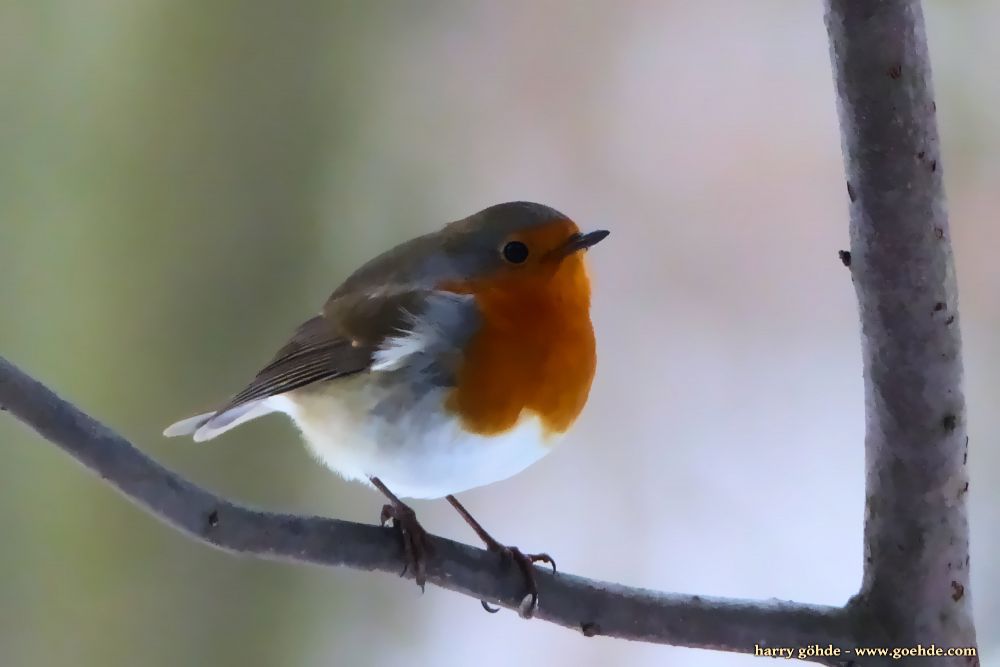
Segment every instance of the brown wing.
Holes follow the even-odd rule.
[[[372,368],[373,358],[389,337],[397,337],[419,327],[432,329],[432,335],[425,330],[422,335],[436,339],[439,347],[436,354],[409,351],[415,374],[424,382],[446,384],[452,381],[453,368],[449,363],[455,345],[459,345],[477,325],[478,312],[470,297],[399,286],[383,286],[376,291],[344,294],[328,301],[322,313],[302,324],[268,364],[258,372],[252,382],[218,410],[183,419],[165,429],[165,436],[192,435],[196,441],[209,440],[243,423],[274,410],[264,399],[313,384],[367,371]]]
[[[234,396],[221,412],[254,400],[287,392],[313,383],[353,374],[368,368],[372,350],[355,347],[350,340],[338,336],[331,331],[330,323],[321,316],[316,316],[299,327],[292,338],[256,376],[250,384]]]
[[[259,399],[284,393],[311,384],[357,373],[370,368],[373,354],[388,336],[397,335],[408,326],[410,315],[421,311],[427,291],[406,289],[394,293],[370,294],[348,294],[327,303],[322,313],[302,324],[266,367],[260,370],[252,382],[217,412],[222,413],[240,405]]]

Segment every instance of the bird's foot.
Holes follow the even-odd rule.
[[[383,526],[391,521],[394,529],[398,530],[401,538],[404,555],[404,566],[399,576],[405,576],[408,572],[412,572],[415,581],[423,592],[426,581],[426,557],[430,551],[427,533],[417,520],[414,510],[404,503],[387,488],[377,477],[370,477],[371,483],[389,499],[389,503],[382,507],[380,519]]]
[[[489,550],[499,553],[505,563],[515,563],[522,573],[526,585],[527,591],[518,608],[519,615],[526,620],[532,618],[538,606],[538,590],[534,564],[543,563],[551,566],[553,574],[557,572],[556,564],[553,558],[546,553],[528,554],[523,553],[518,547],[502,545],[493,540],[485,545]],[[484,609],[491,610],[484,602]]]
[[[426,581],[426,556],[429,550],[427,539],[427,533],[418,521],[412,508],[402,503],[390,503],[383,506],[381,514],[381,522],[384,527],[390,520],[394,528],[399,531],[403,547],[405,563],[399,576],[405,576],[408,571],[412,573],[417,584],[423,591]]]
[[[487,549],[499,554],[505,563],[514,562],[522,572],[526,585],[527,591],[518,608],[519,615],[523,618],[527,619],[533,616],[538,606],[538,591],[534,564],[541,562],[551,566],[553,573],[557,573],[554,559],[546,553],[532,554],[525,554],[517,547],[503,545],[490,535],[471,515],[452,494],[445,497],[476,533],[483,542]],[[499,609],[490,606],[485,600],[481,600],[482,608],[491,613],[495,613]]]

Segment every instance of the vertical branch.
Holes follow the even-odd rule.
[[[967,445],[957,293],[944,191],[929,60],[922,12],[919,0],[826,0],[826,19],[837,93],[850,208],[851,271],[859,301],[866,399],[866,461],[865,572],[861,592],[855,600],[860,636],[899,646],[933,643],[940,647],[973,646],[976,642],[969,595],[966,449]],[[970,658],[957,658],[947,664],[969,664]]]

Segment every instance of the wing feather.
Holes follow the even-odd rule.
[[[382,287],[378,292],[358,292],[343,295],[327,302],[322,313],[304,323],[248,386],[235,395],[219,412],[224,412],[246,403],[281,394],[312,384],[371,370],[378,351],[388,341],[410,330],[414,323],[414,313],[422,313],[434,291],[400,286],[393,288]]]
[[[371,363],[372,350],[366,346],[360,346],[350,339],[336,334],[331,324],[322,314],[301,325],[292,338],[256,376],[252,382],[234,396],[219,412],[225,412],[242,404],[288,392],[307,385],[353,374],[368,369]]]
[[[256,375],[251,382],[217,410],[180,421],[166,429],[165,436],[194,435],[195,440],[207,440],[245,422],[278,409],[273,401],[267,399],[310,385],[368,371],[377,372],[396,370],[418,358],[426,347],[433,344],[443,345],[440,352],[447,357],[449,339],[456,346],[474,325],[475,309],[469,296],[403,286],[383,286],[374,292],[353,292],[330,298],[321,313],[302,324],[290,339]],[[443,365],[438,374],[450,372]]]

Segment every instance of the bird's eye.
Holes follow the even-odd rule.
[[[528,258],[529,252],[528,247],[523,243],[519,241],[512,241],[503,246],[502,253],[503,258],[510,263],[517,264],[523,263]]]

